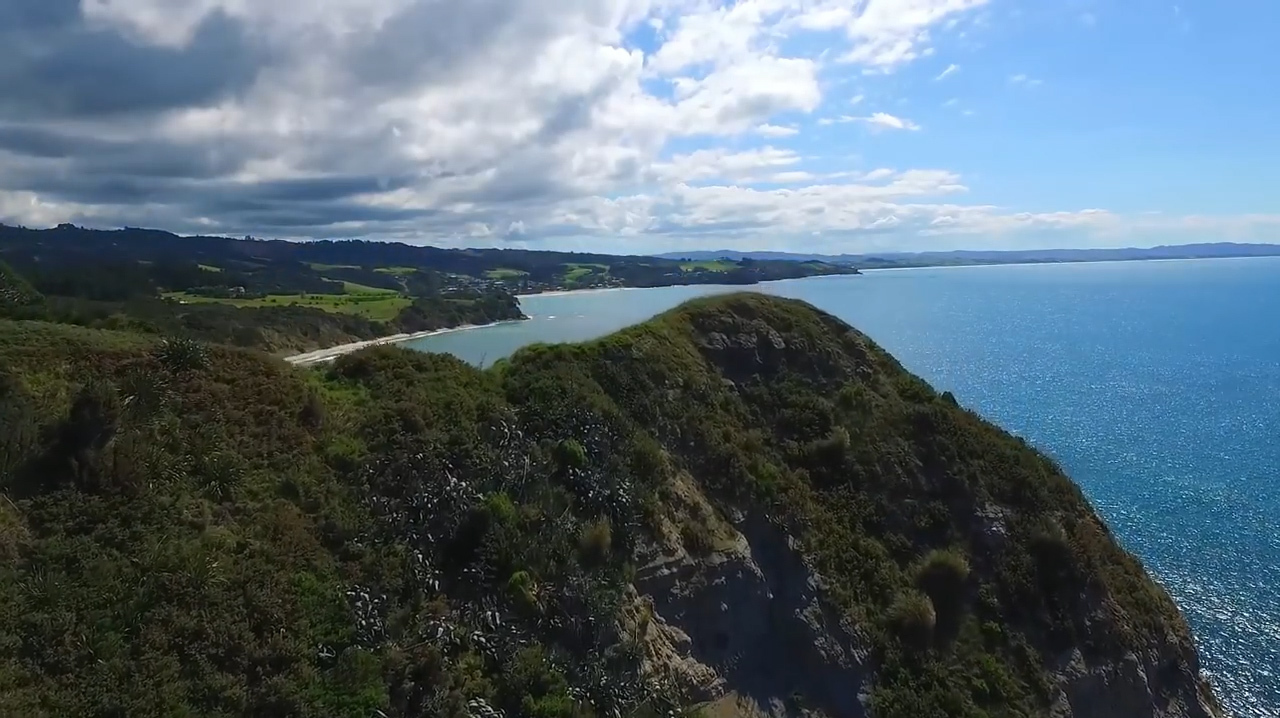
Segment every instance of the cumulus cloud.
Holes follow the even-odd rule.
[[[856,119],[876,128],[916,131],[920,129],[919,125],[908,119],[901,118],[884,112],[876,112],[869,116]]]
[[[822,4],[807,15],[814,26],[843,27],[854,46],[841,57],[842,61],[866,65],[886,72],[931,53],[931,28],[949,19],[987,4],[987,0],[866,0],[866,3],[848,2],[830,2]]]
[[[942,169],[869,169],[831,155],[805,135],[817,124],[860,123],[879,130],[916,130],[918,124],[892,114],[832,115],[864,101],[838,81],[893,72],[936,51],[935,39],[972,18],[987,0],[335,0],[19,0],[0,7],[0,221],[43,227],[67,220],[93,226],[154,226],[185,232],[291,237],[369,237],[444,244],[510,243],[644,252],[673,242],[778,244],[819,235],[851,242],[862,236],[968,236],[1027,230],[1110,231],[1130,220],[1094,211],[1023,215],[1003,208],[957,204],[967,191],[961,177]],[[1242,234],[1270,220],[1254,217],[1237,225]],[[885,141],[874,133],[852,133],[861,142]]]
[[[753,183],[775,171],[797,165],[802,159],[794,152],[768,146],[758,149],[733,153],[723,149],[710,149],[677,156],[668,161],[656,163],[651,168],[656,180],[671,183],[696,183],[712,180],[727,181],[735,183]]]
[[[755,132],[763,136],[775,138],[792,136],[800,133],[797,128],[790,126],[783,126],[766,123],[759,125],[755,128]]]

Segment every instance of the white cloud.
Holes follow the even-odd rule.
[[[772,138],[776,138],[792,136],[800,133],[797,128],[790,126],[783,126],[765,123],[757,126],[755,129],[756,134]]]
[[[1010,76],[1009,81],[1010,84],[1018,86],[1035,87],[1042,84],[1042,80],[1031,78],[1027,75],[1023,73],[1020,73]]]
[[[714,179],[735,182],[757,181],[759,177],[782,168],[798,164],[802,160],[795,152],[767,146],[759,149],[740,152],[730,152],[724,149],[708,149],[674,157],[665,162],[656,163],[650,168],[656,180],[668,183],[691,183]]]
[[[871,115],[866,117],[854,118],[876,128],[915,131],[920,129],[919,125],[908,119],[901,118],[884,112],[876,112]]]
[[[818,81],[816,64],[808,59],[758,56],[717,69],[700,80],[685,79],[676,86],[677,103],[671,131],[678,134],[718,134],[741,131],[784,111],[793,110],[807,113],[817,108],[822,96]]]
[[[795,183],[812,181],[818,178],[813,174],[806,171],[788,171],[784,172],[779,172],[769,176],[766,181],[773,183]]]
[[[935,81],[941,81],[960,71],[960,67],[958,64],[952,63],[939,74],[935,77]]]
[[[819,125],[827,126],[835,124],[863,123],[875,129],[909,130],[914,131],[921,129],[919,125],[908,119],[902,118],[883,112],[876,112],[867,116],[857,116],[845,114],[834,117],[825,117],[818,120]]]
[[[968,11],[984,6],[988,0],[866,0],[865,4],[856,2],[831,2],[822,4],[823,9],[812,12],[814,25],[834,24],[838,15],[853,47],[840,59],[885,71],[890,71],[901,65],[932,53],[930,27]]]
[[[758,2],[740,2],[727,7],[721,7],[679,17],[677,29],[648,60],[648,68],[655,73],[669,75],[693,66],[708,64],[722,65],[749,57],[754,54],[753,46],[766,18]]]

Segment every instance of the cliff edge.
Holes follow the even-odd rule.
[[[1045,456],[926,386],[867,338],[836,319],[799,302],[751,294],[697,300],[650,322],[586,347],[551,348],[516,357],[513,366],[574,363],[640,425],[651,431],[680,469],[663,494],[668,513],[654,542],[637,551],[636,593],[649,621],[654,670],[668,670],[720,715],[1002,715],[1202,717],[1221,715],[1199,665],[1188,627],[1167,594],[1115,540],[1074,484]]]

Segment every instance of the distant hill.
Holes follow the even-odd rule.
[[[813,262],[681,262],[653,257],[498,248],[453,249],[381,241],[351,240],[293,241],[205,236],[181,236],[160,230],[131,228],[105,231],[64,224],[47,230],[0,225],[0,257],[22,273],[35,265],[82,266],[101,269],[103,262],[124,263],[126,275],[147,274],[138,267],[156,265],[215,268],[223,277],[200,276],[202,281],[233,279],[231,273],[252,275],[235,286],[257,284],[273,290],[285,288],[319,293],[334,290],[330,285],[344,281],[391,289],[401,286],[394,275],[435,273],[503,284],[512,291],[525,292],[610,286],[646,287],[705,283],[746,285],[769,280],[852,272],[846,267]],[[119,277],[136,287],[155,278]]]
[[[1139,261],[1143,260],[1280,256],[1280,244],[1248,244],[1223,242],[1180,245],[1165,245],[1148,248],[1051,249],[1041,250],[961,250],[911,253],[897,252],[829,255],[770,251],[746,252],[726,250],[662,253],[661,258],[691,261],[706,261],[720,259],[739,261],[744,259],[813,262],[853,265],[862,268],[877,268],[919,266],[934,266],[1111,261]]]
[[[648,287],[695,284],[748,285],[770,280],[858,272],[854,267],[818,262],[772,261],[678,261],[645,256],[624,256],[511,249],[448,249],[389,242],[352,240],[307,242],[178,235],[149,229],[96,230],[65,224],[47,230],[0,225],[0,317],[115,329],[127,324],[130,330],[232,344],[288,355],[386,336],[525,318],[515,294],[602,287]]]

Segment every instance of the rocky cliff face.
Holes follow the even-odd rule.
[[[776,717],[820,714],[856,718],[869,715],[867,700],[875,670],[866,641],[823,593],[823,579],[806,563],[795,539],[761,521],[740,517],[754,541],[735,527],[730,544],[699,558],[677,545],[657,554],[638,572],[632,620],[642,623],[650,671],[674,680],[686,693],[716,716]],[[1089,661],[1078,648],[1066,652],[1050,669],[1054,682],[1050,718],[1215,718],[1223,715],[1199,671],[1198,662],[1189,647],[1160,642],[1141,654],[1129,651],[1118,661]]]
[[[696,556],[676,540],[647,547],[634,583],[634,605],[628,616],[646,645],[647,669],[680,685],[686,694],[716,716],[772,717],[822,715],[856,718],[870,715],[868,701],[875,670],[871,646],[855,624],[844,618],[824,589],[823,579],[805,558],[798,540],[760,517],[736,511],[728,517],[716,517],[718,534],[715,548]],[[1195,649],[1176,636],[1165,636],[1116,660],[1088,660],[1078,647],[1065,652],[1050,666],[1051,700],[1047,713],[1051,718],[1216,718],[1223,715],[1200,673]],[[686,493],[703,508],[712,509],[702,496]]]
[[[1190,646],[1158,641],[1144,650],[1127,652],[1118,660],[1090,661],[1076,648],[1062,656],[1053,671],[1057,690],[1051,710],[1053,718],[1209,718],[1224,715],[1199,672],[1198,659]]]
[[[728,517],[713,516],[713,543],[696,556],[678,540],[647,547],[635,580],[639,613],[648,621],[644,635],[649,646],[651,670],[663,672],[683,686],[695,701],[733,712],[779,716],[796,714],[803,706],[817,707],[834,716],[865,716],[864,702],[872,673],[867,642],[823,594],[823,581],[805,558],[797,541],[759,515],[736,512]],[[703,497],[692,491],[686,494],[700,510],[713,511]]]
[[[838,592],[818,568],[827,537],[804,525],[804,511],[746,496],[707,471],[717,463],[697,461],[696,429],[687,425],[669,435],[666,445],[690,467],[668,501],[673,511],[659,540],[639,550],[634,588],[651,670],[672,677],[716,716],[853,716],[897,714],[898,708],[874,697],[888,670],[917,670],[933,659],[960,673],[967,669],[959,655],[971,620],[980,620],[988,645],[1012,637],[1015,649],[992,649],[985,660],[1009,659],[1020,649],[1031,692],[1034,713],[1059,718],[1210,718],[1222,715],[1204,678],[1186,625],[1166,595],[1115,542],[1081,496],[1044,459],[1020,444],[1018,460],[1044,464],[1044,481],[1068,499],[1043,504],[1021,500],[1023,476],[1002,487],[936,462],[928,433],[963,429],[994,436],[998,431],[956,407],[950,398],[921,396],[932,406],[928,416],[910,406],[903,417],[918,433],[892,449],[901,456],[873,459],[877,471],[894,473],[894,501],[902,509],[936,497],[945,542],[967,553],[972,572],[958,589],[959,625],[934,638],[925,658],[885,657],[903,649],[882,628],[883,616],[859,612],[857,592],[877,589],[842,575]],[[902,412],[884,397],[917,403],[912,391],[924,391],[863,337],[822,316],[820,331],[836,331],[844,342],[830,342],[752,302],[729,315],[693,315],[697,351],[713,372],[706,389],[686,383],[664,387],[675,405],[691,392],[721,391],[741,403],[742,414],[760,420],[772,410],[762,399],[769,383],[786,383],[792,391],[849,392],[875,406],[862,414]],[[781,462],[793,469],[805,463],[789,434],[805,416],[785,411],[771,433],[752,437],[754,446],[779,441]],[[887,517],[888,536],[868,535],[868,541],[900,542],[903,555],[926,552],[929,530]],[[1008,446],[951,446],[951,462],[980,461],[991,472],[999,463],[985,463],[984,451],[1000,453]],[[797,473],[808,482],[796,491],[820,502],[827,490],[838,504],[846,487],[813,489],[816,472],[807,465]],[[987,715],[1014,714],[998,692],[972,700]],[[1035,574],[1025,595],[1007,587],[1022,569]],[[827,448],[826,459],[858,443],[832,427],[837,449]],[[858,468],[844,461],[845,481],[857,482]],[[955,694],[956,715],[968,714],[963,695]],[[1089,571],[1089,563],[1107,560],[1120,565]],[[941,616],[947,596],[929,596]],[[691,540],[688,522],[701,526]]]

